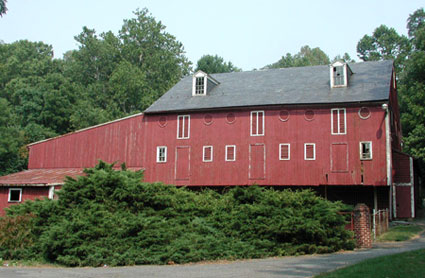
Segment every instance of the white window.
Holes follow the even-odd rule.
[[[363,141],[365,142],[360,142],[360,159],[363,160],[371,160],[372,158],[372,142],[370,141]]]
[[[157,146],[157,157],[156,162],[159,163],[163,163],[167,162],[167,147],[165,146]]]
[[[264,121],[265,123],[264,116],[264,111],[252,111],[251,114],[251,136],[263,136],[264,134]]]
[[[213,146],[204,146],[203,149],[203,162],[212,162],[213,160]]]
[[[190,115],[179,115],[177,118],[177,139],[189,139],[190,135]]]
[[[334,108],[336,109],[331,109],[331,134],[334,135],[341,135],[346,134],[346,109],[344,108]]]
[[[9,189],[8,202],[21,202],[22,196],[22,189],[20,188],[11,188]]]
[[[315,160],[316,158],[315,143],[305,143],[304,146],[304,159],[307,160]]]
[[[192,87],[192,96],[202,96],[206,95],[207,90],[207,86],[208,82],[209,79],[207,74],[201,71],[197,71],[193,76]]]
[[[345,81],[344,66],[334,66],[333,69],[333,74],[334,86],[341,86],[345,85]]]
[[[205,90],[204,86],[205,82],[205,77],[196,77],[195,82],[195,95],[203,95],[205,94]]]
[[[225,152],[225,161],[236,161],[236,146],[234,145],[226,145]]]
[[[340,61],[338,61],[333,63],[330,67],[330,82],[331,88],[346,87],[347,87],[349,79],[349,78],[352,74],[352,72],[350,68],[347,63]]]
[[[279,160],[290,160],[290,144],[279,144]]]

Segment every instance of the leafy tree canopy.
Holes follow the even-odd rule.
[[[134,17],[125,21],[117,35],[109,31],[98,35],[95,30],[85,27],[74,39],[80,44],[78,49],[66,53],[63,59],[54,59],[52,46],[43,43],[23,40],[8,44],[0,43],[0,96],[4,110],[10,115],[4,117],[5,121],[0,121],[0,129],[4,129],[5,134],[0,140],[4,147],[0,149],[0,173],[19,171],[26,165],[20,157],[26,155],[21,150],[25,144],[143,111],[191,70],[191,65],[184,53],[183,45],[172,35],[166,32],[164,25],[150,14],[147,9],[134,11]],[[5,11],[5,0],[0,2],[1,11]],[[10,138],[17,139],[7,147]],[[11,128],[9,121],[16,123]]]
[[[371,36],[365,34],[362,39],[358,42],[357,47],[358,57],[364,61],[375,61],[379,60],[392,59],[395,61],[395,65],[398,71],[400,71],[400,69],[406,60],[411,49],[411,45],[408,38],[403,35],[399,35],[394,28],[390,28],[384,25],[382,25],[376,28]]]
[[[298,53],[294,55],[288,53],[284,56],[278,61],[265,67],[267,68],[277,68],[298,67],[308,66],[321,65],[325,65],[330,64],[330,60],[327,54],[318,47],[312,49],[307,45],[302,47]]]
[[[197,65],[195,71],[201,70],[202,71],[209,74],[217,73],[236,72],[241,71],[241,69],[233,65],[232,62],[225,62],[223,58],[218,56],[219,55],[212,56],[214,55],[204,55],[198,60]]]
[[[7,11],[6,2],[7,4],[7,0],[0,0],[0,16],[2,17],[4,13],[5,15]]]

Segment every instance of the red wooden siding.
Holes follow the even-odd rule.
[[[393,152],[393,159],[394,168],[393,166],[394,172],[394,182],[397,183],[410,183],[411,181],[410,166],[410,157],[406,154],[397,152]]]
[[[411,218],[412,216],[412,206],[411,186],[396,186],[396,204],[397,218]]]
[[[143,115],[136,115],[136,116],[124,119],[82,131],[69,134],[37,144],[31,145],[29,149],[29,160],[28,169],[49,168],[76,168],[91,167],[95,165],[99,159],[109,162],[126,162],[128,167],[141,167],[145,152],[144,147],[143,119]],[[174,128],[174,139],[176,136]]]
[[[190,112],[190,139],[176,139],[178,114],[165,114],[167,124],[163,127],[157,123],[164,115],[145,115],[146,125],[146,159],[144,163],[146,170],[146,181],[162,181],[169,184],[201,186],[206,185],[247,185],[251,184],[270,185],[386,185],[385,113],[380,105],[368,107],[371,115],[366,119],[359,118],[360,107],[304,107],[275,109],[264,109],[264,136],[251,136],[253,125],[251,111],[259,111],[259,108],[218,112]],[[171,151],[179,147],[190,146],[189,176],[184,180],[176,179],[176,169],[181,165],[175,165],[177,152],[168,151],[167,163],[160,164],[155,162],[157,146],[167,146]],[[346,108],[346,134],[331,135],[331,108]],[[359,141],[372,141],[373,160],[360,161]],[[304,160],[304,143],[315,143],[316,159],[309,161]],[[279,147],[281,143],[290,144],[290,160],[279,160]],[[236,145],[236,161],[225,161],[226,145]],[[213,161],[207,163],[203,161],[203,146],[213,146]],[[331,164],[332,156],[332,145],[340,146],[334,151],[344,153],[341,157],[335,152],[335,164]],[[265,162],[259,160],[260,149],[252,146],[264,145]],[[251,148],[255,148],[254,157],[250,157]],[[308,118],[306,116],[307,109],[313,111]],[[251,163],[252,159],[259,162]]]
[[[266,169],[266,151],[265,146],[264,144],[260,144],[256,143],[258,144],[252,144],[250,145],[249,156],[250,154],[249,163],[250,163],[249,170],[249,178],[255,180],[260,179],[264,179],[265,177]]]
[[[49,187],[12,187],[15,188],[21,188],[22,190],[21,202],[8,202],[9,187],[0,187],[0,208],[4,208],[8,207],[12,205],[19,204],[27,200],[33,200],[37,198],[39,198],[48,197]],[[2,209],[0,209],[0,217],[5,215],[5,211]]]
[[[386,185],[385,113],[381,106],[369,106],[370,116],[366,119],[359,117],[360,107],[333,107],[329,106],[290,107],[259,110],[258,108],[207,113],[199,112],[181,114],[189,117],[179,118],[182,129],[178,128],[178,114],[146,115],[138,115],[67,135],[30,146],[29,168],[71,168],[90,167],[96,164],[99,159],[109,162],[126,162],[129,167],[142,167],[146,169],[145,180],[150,182],[159,181],[169,184],[196,186],[215,186],[260,184],[265,185]],[[331,135],[331,108],[346,108],[346,134]],[[372,141],[373,159],[360,161],[359,141]],[[252,126],[251,111],[265,111],[252,118],[258,118],[258,127],[264,130],[264,136],[251,136]],[[315,143],[315,160],[305,160],[304,143]],[[290,160],[279,160],[279,144],[290,144]],[[167,162],[157,163],[157,146],[167,146]],[[203,146],[213,146],[213,162],[203,162]],[[226,145],[235,145],[235,161],[225,161]],[[189,139],[177,139],[178,133]]]
[[[348,159],[349,155],[348,148],[348,144],[346,143],[332,143],[331,146],[331,171],[336,172],[347,172],[348,170]]]
[[[190,147],[188,146],[179,146],[177,147],[176,148],[176,159],[175,174],[176,180],[188,180],[190,176]]]

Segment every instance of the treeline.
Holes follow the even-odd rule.
[[[111,32],[96,34],[95,30],[84,27],[82,32],[75,39],[79,45],[78,50],[67,52],[62,59],[54,59],[53,50],[51,46],[41,42],[19,41],[9,44],[0,44],[0,175],[21,170],[26,166],[26,144],[142,111],[190,71],[190,61],[185,57],[183,45],[172,35],[165,31],[165,27],[144,9],[134,12],[135,17],[125,21],[117,35]]]
[[[216,55],[204,55],[193,68],[185,54],[183,45],[172,35],[165,31],[165,27],[145,9],[134,12],[134,18],[124,21],[122,28],[116,35],[111,32],[96,34],[95,30],[84,27],[81,33],[74,37],[79,46],[77,50],[67,52],[62,59],[54,59],[52,46],[40,42],[20,41],[9,44],[0,44],[0,135],[0,175],[25,169],[27,156],[25,145],[40,140],[143,111],[184,76],[193,71],[200,70],[210,73],[240,71],[238,67]],[[372,35],[365,35],[357,44],[358,57],[364,61],[393,59],[398,77],[399,92],[405,150],[423,162],[425,158],[425,39],[425,13],[423,9],[417,9],[407,20],[408,36],[399,35],[394,29],[383,25],[376,28]],[[347,53],[332,59],[318,47],[312,48],[306,45],[296,54],[287,53],[274,63],[263,68],[270,68],[324,65],[336,60],[355,62]]]

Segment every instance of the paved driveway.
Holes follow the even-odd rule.
[[[425,234],[423,233],[420,238],[405,243],[383,244],[376,245],[371,249],[337,253],[325,255],[311,255],[301,256],[239,261],[227,263],[196,264],[190,265],[156,266],[143,266],[106,268],[41,268],[9,267],[0,267],[0,278],[21,278],[25,277],[38,278],[117,278],[162,277],[182,278],[197,277],[265,277],[269,278],[278,277],[292,277],[296,278],[305,277],[310,277],[317,274],[359,262],[366,259],[370,258],[413,250],[425,248]]]

